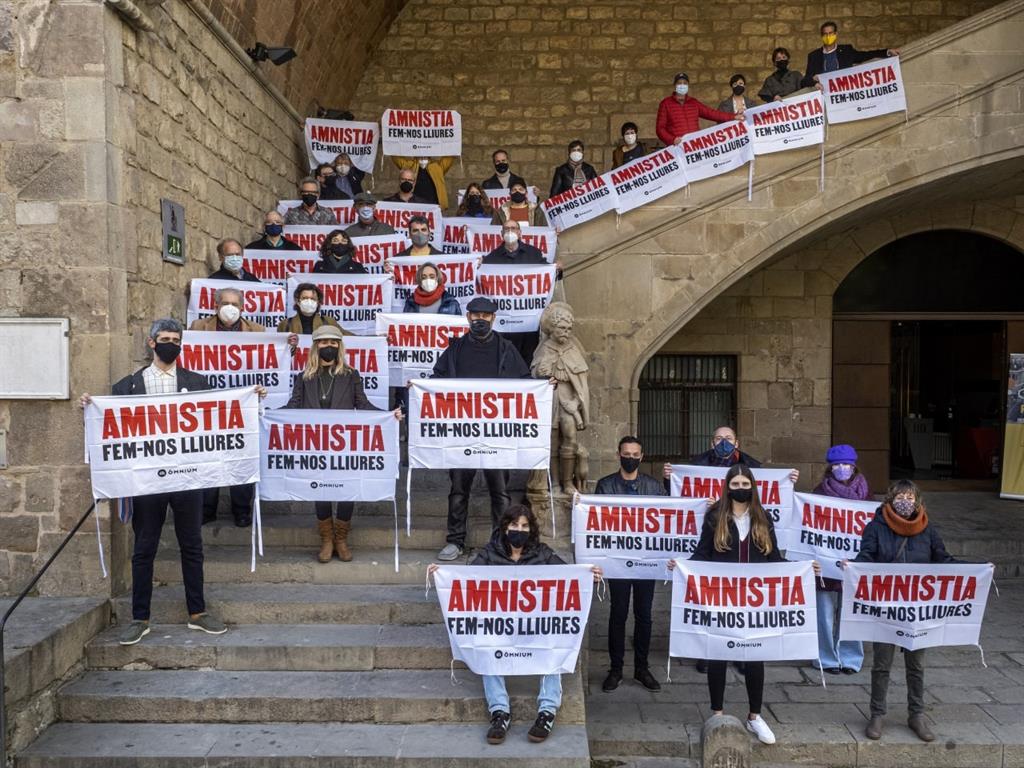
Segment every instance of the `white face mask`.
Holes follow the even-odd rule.
[[[238,320],[240,316],[240,309],[232,305],[225,305],[219,308],[218,313],[219,318],[225,325],[230,326],[234,325]]]
[[[361,219],[368,220],[372,219],[374,215],[374,208],[371,206],[363,206],[358,209],[358,214]]]
[[[637,137],[635,133],[625,133],[624,138],[625,145],[631,147],[636,144]]]
[[[575,163],[580,163],[583,159],[583,153],[577,150],[572,152],[571,152],[569,156],[571,161]]]
[[[511,230],[504,232],[503,239],[505,243],[511,245],[517,245],[519,238],[518,232]]]
[[[429,160],[424,158],[425,159],[419,159],[418,163],[420,168],[425,168],[429,165]]]
[[[299,303],[300,312],[304,315],[309,316],[313,315],[317,311],[318,303],[316,299],[302,299]]]
[[[236,273],[240,272],[243,262],[243,256],[240,254],[229,254],[224,257],[224,267],[230,271]]]
[[[688,92],[688,83],[680,83],[675,86],[675,93],[681,96],[685,96]]]
[[[438,282],[435,278],[424,278],[421,283],[422,290],[426,293],[431,293],[437,288]]]
[[[338,175],[344,176],[348,174],[351,170],[351,166],[347,164],[341,164],[336,167],[336,171]]]

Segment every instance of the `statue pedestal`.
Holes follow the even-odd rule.
[[[536,515],[540,526],[542,538],[550,546],[564,556],[571,557],[572,551],[570,539],[571,533],[572,497],[564,494],[559,493],[549,496],[546,485],[546,474],[545,479],[544,490],[534,487],[532,483],[528,486],[526,494],[527,502]],[[552,514],[551,503],[553,499],[555,509],[554,513],[555,531],[552,530]]]
[[[743,724],[736,717],[724,715],[713,715],[705,721],[702,731],[702,768],[751,768],[751,739]]]

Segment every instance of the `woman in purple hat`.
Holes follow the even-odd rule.
[[[842,581],[834,579],[823,578],[818,580],[817,593],[817,621],[819,652],[819,662],[824,672],[831,674],[854,674],[861,669],[864,655],[863,644],[859,641],[839,641],[839,610],[841,606]],[[867,481],[856,465],[857,453],[851,445],[841,444],[830,447],[825,458],[828,465],[820,483],[812,491],[816,494],[852,500],[865,500],[871,497]]]

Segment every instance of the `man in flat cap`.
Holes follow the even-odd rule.
[[[476,297],[468,304],[466,313],[470,326],[470,333],[451,341],[434,366],[433,378],[531,378],[530,370],[517,350],[511,343],[493,330],[493,326],[498,307],[490,298]],[[466,538],[469,494],[477,469],[450,469],[451,488],[449,496],[447,542],[438,555],[440,561],[454,561],[464,553]],[[510,497],[506,489],[507,471],[503,469],[484,469],[483,473],[491,498],[492,529],[497,528],[498,522],[510,503]]]
[[[395,230],[389,225],[376,218],[375,214],[376,198],[368,192],[359,192],[354,199],[354,205],[357,216],[357,221],[345,230],[345,234],[351,238],[356,237],[390,235],[395,234]]]
[[[743,111],[734,114],[713,109],[689,95],[689,78],[685,72],[679,72],[674,79],[674,92],[660,101],[656,123],[656,134],[666,146],[679,145],[684,135],[698,131],[700,127],[699,120],[703,119],[717,123],[722,123],[734,120],[743,120]]]

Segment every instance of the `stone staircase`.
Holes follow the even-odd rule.
[[[450,648],[434,593],[424,596],[424,570],[444,541],[443,477],[414,478],[414,532],[407,539],[402,520],[400,571],[394,571],[394,522],[391,504],[359,504],[350,541],[356,559],[322,565],[315,561],[317,542],[311,505],[264,505],[265,557],[249,572],[250,531],[219,522],[204,527],[208,608],[231,625],[226,635],[212,636],[187,630],[174,530],[166,528],[156,564],[152,632],[138,645],[123,647],[117,643],[118,626],[100,634],[86,648],[86,672],[58,693],[59,721],[16,758],[17,768],[89,766],[348,766],[590,766],[582,672],[563,676],[563,703],[552,736],[542,745],[528,743],[526,731],[536,715],[537,678],[508,678],[514,722],[506,744],[494,748],[485,742],[487,714],[480,678],[457,664],[452,679]],[[490,530],[485,491],[481,489],[471,508],[471,545],[482,546]],[[130,620],[130,598],[113,601],[118,623]]]

